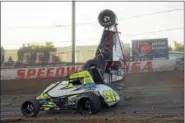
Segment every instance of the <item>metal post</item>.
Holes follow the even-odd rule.
[[[72,63],[75,64],[75,53],[76,55],[75,50],[75,45],[76,47],[75,42],[76,44],[75,39],[75,25],[76,27],[75,22],[75,1],[72,1]]]

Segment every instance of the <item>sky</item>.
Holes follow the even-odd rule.
[[[103,29],[98,22],[98,16],[101,11],[105,9],[112,9],[117,16],[118,20],[118,29],[121,33],[119,38],[125,43],[131,43],[132,40],[139,39],[162,38],[168,38],[169,44],[173,46],[173,40],[184,44],[184,3],[182,2],[76,2],[76,45],[97,45],[99,44]],[[52,41],[57,47],[66,46],[71,46],[72,34],[71,26],[72,22],[72,2],[1,2],[1,45],[6,49],[16,49],[22,46],[23,43],[42,44],[48,41]]]

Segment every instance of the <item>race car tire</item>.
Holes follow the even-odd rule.
[[[93,93],[89,92],[89,93],[82,94],[80,99],[77,103],[77,110],[81,115],[82,113],[82,115],[86,113],[91,114],[95,114],[99,112],[101,108],[101,104],[100,97]],[[87,101],[89,105],[87,106],[89,107],[86,107]]]
[[[108,9],[105,10],[104,10],[99,14],[98,19],[98,20],[101,26],[105,27],[109,27],[113,26],[116,22],[116,16],[113,11],[112,11]]]
[[[21,106],[21,110],[22,114],[26,117],[33,117],[37,116],[38,112],[39,114],[40,109],[40,105],[38,101],[37,102],[36,98],[34,98],[24,101],[22,105]]]
[[[94,59],[92,59],[88,60],[83,66],[82,69],[85,70],[86,70],[92,67],[98,67],[98,61]]]
[[[104,62],[102,59],[101,61],[96,59],[92,59],[88,60],[82,67],[82,70],[87,70],[93,67],[103,70],[104,68]]]

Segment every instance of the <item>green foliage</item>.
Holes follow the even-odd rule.
[[[184,45],[181,43],[177,43],[179,42],[174,41],[174,51],[184,52]]]
[[[170,46],[168,46],[168,50],[171,51],[173,51],[173,48]]]
[[[56,49],[52,42],[47,42],[43,45],[38,45],[34,44],[32,45],[28,45],[26,48],[23,44],[23,47],[20,48],[17,53],[18,57],[18,60],[21,61],[22,61],[24,54],[25,53],[29,53],[36,54],[36,52],[43,52],[45,55],[43,60],[46,61],[47,61],[49,57],[49,53],[52,52],[56,52]],[[61,59],[57,58],[59,62],[59,60]]]
[[[46,42],[45,45],[34,45],[36,44],[31,45],[31,47],[33,51],[42,52],[46,52],[51,51],[49,52],[54,51],[56,51],[56,49],[53,44],[52,42]]]
[[[18,59],[18,61],[22,61],[24,54],[25,53],[29,53],[30,51],[30,54],[33,50],[31,46],[26,47],[23,45],[24,46],[20,48],[17,53]]]

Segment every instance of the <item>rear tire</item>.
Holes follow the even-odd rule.
[[[84,64],[82,68],[83,70],[87,70],[92,67],[97,67],[98,63],[98,61],[94,59],[91,59],[89,60]]]
[[[104,10],[99,14],[98,20],[101,26],[105,27],[109,27],[113,26],[116,22],[116,16],[113,11],[112,11],[108,9]]]
[[[77,111],[81,114],[95,114],[99,112],[101,108],[101,104],[100,97],[93,93],[85,93],[87,94],[83,94],[81,99],[78,101],[77,106]]]
[[[38,101],[34,98],[33,99],[27,100],[21,105],[21,110],[22,114],[26,117],[33,117],[37,116],[38,112],[39,114],[40,109],[40,105]]]

